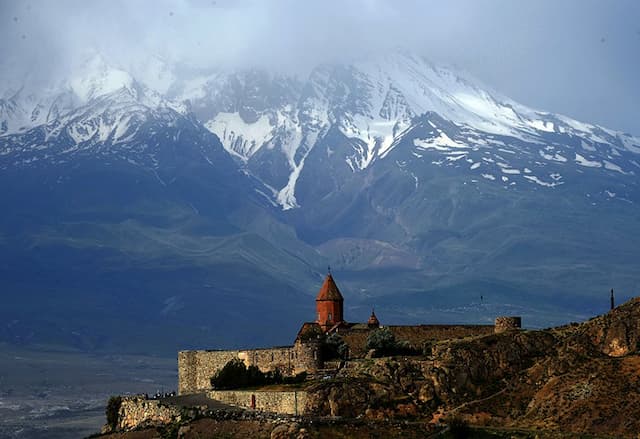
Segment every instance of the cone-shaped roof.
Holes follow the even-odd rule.
[[[368,324],[370,326],[380,326],[380,323],[374,311],[372,310],[371,316],[369,317]]]
[[[316,298],[316,301],[343,301],[343,297],[340,292],[330,272],[326,277],[322,286]]]

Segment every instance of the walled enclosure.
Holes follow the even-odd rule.
[[[378,328],[379,320],[373,326],[366,324],[350,324],[343,321],[343,297],[329,272],[316,298],[317,321],[304,323],[298,333],[295,344],[291,346],[260,349],[223,351],[212,350],[182,351],[178,353],[178,394],[196,393],[211,390],[211,378],[230,361],[234,359],[241,359],[246,366],[256,366],[263,372],[274,371],[277,367],[284,376],[291,376],[303,372],[314,373],[323,368],[320,341],[327,331],[339,334],[349,348],[349,357],[354,358],[363,357],[366,353],[366,343],[370,333]],[[398,341],[406,342],[412,348],[418,351],[424,351],[431,343],[448,339],[480,336],[502,331],[519,328],[521,324],[520,317],[498,317],[493,325],[434,325],[388,326]]]
[[[226,404],[239,407],[249,408],[268,412],[295,415],[301,415],[305,414],[307,398],[307,393],[303,391],[214,391],[207,392],[208,397]]]
[[[393,325],[387,326],[395,336],[398,341],[406,341],[410,347],[421,351],[426,343],[434,342],[451,339],[486,335],[494,333],[494,325],[424,325],[402,326]],[[366,342],[369,336],[375,329],[369,328],[363,325],[356,325],[355,327],[343,330],[338,328],[336,332],[340,335],[349,347],[349,354],[351,358],[363,357],[367,353]]]
[[[210,379],[228,362],[233,359],[242,359],[246,366],[254,365],[264,372],[277,368],[287,377],[303,372],[313,373],[324,366],[320,355],[320,347],[317,340],[311,339],[305,341],[297,340],[294,346],[260,349],[223,351],[210,350],[182,351],[178,353],[178,394],[194,393],[211,390]],[[417,325],[415,326],[388,326],[398,340],[406,341],[413,347],[420,350],[425,343],[455,338],[486,335],[494,332],[494,325]],[[363,357],[366,353],[366,340],[373,329],[359,325],[353,328],[340,329],[336,331],[349,346],[350,358]],[[499,325],[515,325],[516,321],[506,320]],[[499,322],[500,317],[496,322],[495,330],[497,331]]]
[[[283,375],[290,376],[303,372],[313,372],[321,366],[317,343],[297,341],[293,346],[259,349],[223,351],[208,350],[190,351],[179,351],[178,356],[178,394],[194,393],[211,389],[210,379],[227,363],[233,359],[240,359],[248,366],[254,365],[264,372],[272,371],[278,368]]]

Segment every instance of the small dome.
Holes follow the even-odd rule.
[[[373,310],[372,309],[372,313],[370,317],[369,318],[367,323],[369,327],[379,327],[380,325],[380,323]]]

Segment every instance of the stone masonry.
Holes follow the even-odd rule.
[[[118,416],[118,423],[115,430],[123,431],[133,429],[143,425],[164,425],[180,419],[180,410],[176,407],[164,405],[158,400],[149,400],[139,396],[123,397]]]
[[[495,333],[499,333],[511,330],[516,330],[521,328],[521,317],[515,316],[503,316],[495,318]]]
[[[303,372],[313,372],[321,367],[321,362],[319,356],[319,346],[313,341],[305,342],[297,341],[293,346],[260,349],[220,351],[214,350],[182,351],[178,353],[178,393],[182,395],[211,389],[210,379],[228,362],[233,359],[241,359],[247,367],[253,365],[257,366],[262,372],[274,371],[277,367],[284,376],[291,376]]]
[[[233,406],[258,410],[267,412],[294,415],[305,415],[307,399],[307,392],[303,391],[247,391],[235,390],[215,391],[207,392],[207,397]]]

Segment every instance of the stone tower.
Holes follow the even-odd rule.
[[[337,324],[343,322],[343,302],[344,300],[330,272],[326,277],[322,286],[317,296],[316,301],[317,318],[316,321],[325,332]]]

